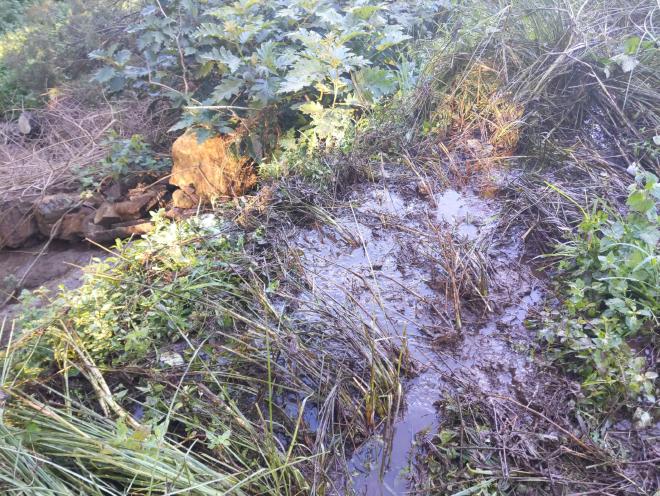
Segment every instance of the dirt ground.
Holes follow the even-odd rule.
[[[83,272],[82,268],[89,264],[94,257],[103,257],[105,252],[93,246],[80,243],[70,243],[53,241],[49,244],[43,243],[27,248],[0,251],[0,325],[5,319],[9,322],[16,317],[20,309],[13,294],[17,295],[22,289],[31,290],[42,287],[54,292],[61,284],[69,290],[81,285]]]

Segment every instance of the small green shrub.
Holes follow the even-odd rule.
[[[545,328],[543,336],[556,352],[556,357],[582,379],[587,404],[596,407],[613,407],[619,403],[632,407],[640,404],[653,404],[657,395],[655,387],[656,373],[648,369],[648,363],[640,351],[654,340],[658,331],[660,311],[660,255],[657,244],[660,238],[658,209],[660,201],[660,186],[656,177],[648,172],[638,176],[636,183],[631,186],[627,202],[629,214],[622,216],[608,208],[596,205],[592,212],[583,211],[584,217],[573,240],[560,246],[557,254],[560,258],[561,282],[567,285],[561,291],[565,296],[563,308],[554,315],[565,315],[561,320]]]
[[[106,178],[117,180],[132,173],[149,172],[163,172],[171,169],[171,160],[166,157],[158,157],[141,135],[134,135],[130,138],[119,138],[117,134],[111,132],[105,143],[109,148],[107,157],[94,167],[85,166],[76,171],[80,184],[82,188],[90,188],[98,185],[99,181]]]
[[[228,262],[242,246],[242,239],[230,239],[220,233],[221,226],[215,221],[203,217],[180,223],[172,223],[156,214],[154,231],[143,239],[124,243],[117,241],[118,256],[97,262],[84,285],[79,290],[71,292],[62,291],[46,315],[26,322],[29,327],[39,326],[53,318],[51,314],[62,308],[68,308],[69,324],[75,328],[81,344],[93,359],[106,363],[144,357],[156,344],[166,343],[172,338],[178,339],[200,324],[195,316],[196,305],[213,290],[236,292],[234,277],[228,267]],[[56,319],[49,334],[50,343],[46,356],[33,355],[35,370],[51,360],[51,353],[57,356],[66,351],[58,342],[59,324]]]

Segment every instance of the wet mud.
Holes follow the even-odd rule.
[[[27,248],[12,250],[0,250],[0,326],[3,321],[9,322],[19,314],[20,308],[15,297],[23,290],[31,290],[41,287],[54,291],[61,285],[68,289],[77,288],[82,282],[83,272],[82,268],[89,264],[94,257],[103,257],[107,253],[102,250],[87,244],[52,241]]]
[[[301,231],[295,241],[310,285],[318,299],[353,310],[367,326],[376,326],[398,344],[405,344],[419,371],[404,383],[405,393],[398,417],[391,429],[377,433],[354,451],[348,463],[348,479],[340,482],[345,494],[400,495],[407,493],[412,450],[417,436],[436,432],[438,420],[436,404],[447,390],[446,378],[452,375],[471,381],[484,391],[515,396],[523,389],[533,387],[535,368],[529,351],[535,336],[523,325],[529,311],[543,299],[543,285],[523,259],[522,238],[498,233],[498,201],[482,199],[474,190],[443,190],[434,184],[422,196],[417,180],[401,168],[384,169],[380,181],[358,185],[336,217],[336,225]],[[443,248],[449,233],[452,241],[468,248],[465,256],[478,256],[488,275],[488,294],[479,301],[461,301],[460,326],[450,298],[442,282],[442,257],[453,255]]]

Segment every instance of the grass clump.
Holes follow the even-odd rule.
[[[93,264],[81,289],[61,292],[50,308],[25,320],[19,338],[6,329],[7,350],[2,354],[4,369],[2,388],[5,400],[2,423],[8,434],[0,442],[0,453],[24,466],[44,460],[44,478],[55,477],[63,484],[87,493],[87,482],[99,493],[117,494],[131,491],[170,494],[174,491],[201,494],[224,492],[235,494],[301,494],[324,490],[328,482],[326,473],[343,455],[345,446],[358,443],[390,415],[400,396],[398,353],[375,329],[364,329],[345,311],[314,299],[304,286],[284,284],[283,271],[299,270],[279,264],[288,257],[275,249],[262,229],[246,234],[211,215],[176,223],[157,218],[155,231],[141,240],[118,245],[116,256]],[[8,471],[3,474],[11,488],[24,483]],[[300,312],[283,312],[293,304]],[[17,443],[26,449],[17,454]]]
[[[543,331],[543,336],[556,352],[556,358],[581,378],[587,404],[596,411],[609,412],[623,406],[634,408],[638,405],[643,409],[636,413],[639,426],[644,427],[651,423],[651,414],[644,410],[654,406],[657,395],[656,384],[657,374],[645,356],[654,356],[660,312],[660,253],[657,246],[660,236],[658,210],[660,203],[660,185],[652,173],[639,174],[636,182],[630,188],[627,203],[629,211],[625,216],[602,204],[597,204],[589,211],[583,210],[584,218],[572,240],[561,245],[556,253],[560,260],[560,293],[565,297],[560,320]]]

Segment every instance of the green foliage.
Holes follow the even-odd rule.
[[[0,351],[0,392],[10,392],[0,412],[0,491],[5,481],[23,484],[30,479],[25,467],[37,460],[45,462],[37,477],[50,487],[73,486],[73,491],[61,490],[62,494],[99,494],[85,484],[109,494],[182,492],[188,494],[312,494],[312,484],[322,493],[325,465],[332,462],[327,446],[362,440],[373,428],[364,419],[379,420],[393,414],[392,409],[400,400],[398,354],[375,330],[356,334],[348,313],[334,316],[327,303],[308,298],[308,309],[320,318],[303,318],[281,311],[280,302],[300,298],[280,289],[282,252],[274,252],[262,229],[247,234],[212,214],[176,223],[156,217],[154,231],[142,239],[118,244],[116,256],[91,265],[83,285],[74,291],[63,288],[49,306],[33,307],[21,322],[21,336],[10,335],[6,350]],[[26,450],[16,454],[18,444]],[[317,472],[320,479],[306,475]]]
[[[655,339],[659,324],[660,308],[660,255],[657,244],[660,238],[658,208],[660,201],[660,186],[655,175],[645,173],[638,176],[636,184],[631,186],[627,202],[629,213],[624,217],[603,208],[594,208],[593,212],[584,212],[584,218],[573,240],[562,245],[557,253],[561,257],[560,270],[567,287],[562,291],[565,296],[562,321],[545,328],[543,335],[556,351],[558,359],[582,378],[588,404],[594,407],[613,407],[621,403],[633,407],[640,403],[653,404],[657,395],[655,388],[656,373],[648,369],[648,363],[640,351]]]
[[[163,172],[171,169],[171,159],[157,157],[149,144],[145,142],[141,135],[134,135],[130,138],[120,139],[115,133],[111,133],[105,144],[110,146],[108,154],[96,167],[85,166],[76,171],[80,183],[83,188],[96,186],[99,181],[105,178],[110,178],[117,180],[132,173],[149,172]]]
[[[63,1],[51,0],[31,1],[7,0],[16,14],[8,18],[11,25],[7,24],[5,33],[0,24],[0,111],[14,107],[33,106],[43,101],[46,91],[60,84],[84,79],[96,64],[87,57],[89,52],[112,39],[121,38],[126,22],[130,20],[130,2],[107,2],[103,0],[67,0]],[[0,11],[4,15],[5,11],[1,2]],[[29,10],[24,7],[30,5]]]
[[[71,292],[63,291],[47,313],[39,319],[26,322],[29,327],[37,327],[47,323],[62,308],[68,308],[69,322],[75,329],[81,343],[92,358],[109,363],[144,357],[154,345],[185,336],[199,325],[197,310],[203,297],[214,290],[236,292],[235,279],[229,270],[228,263],[241,247],[242,239],[230,239],[221,234],[221,226],[211,218],[202,217],[181,223],[171,223],[156,214],[154,232],[143,239],[117,244],[118,256],[98,261],[88,276],[87,282],[79,290]],[[52,352],[57,356],[65,352],[66,348],[59,339],[58,323],[52,323],[51,341],[45,356],[33,355],[35,369],[45,359],[47,364]]]
[[[265,109],[274,107],[279,110],[296,109],[303,113],[305,122],[319,129],[311,136],[315,140],[331,144],[339,139],[332,128],[338,122],[343,126],[354,108],[368,106],[402,89],[409,89],[415,73],[413,53],[409,49],[411,39],[429,34],[442,2],[363,1],[356,3],[347,1],[311,0],[257,2],[252,0],[194,2],[178,0],[161,4],[151,4],[142,11],[142,22],[133,29],[136,50],[117,45],[93,52],[92,58],[105,61],[106,65],[94,77],[114,91],[127,85],[165,93],[177,104],[188,106],[189,114],[178,127],[196,126],[223,132],[260,115]],[[286,128],[297,126],[298,120],[283,122],[278,124]]]
[[[21,25],[24,19],[26,9],[35,1],[33,0],[0,0],[0,12],[2,15],[0,18],[0,36],[9,31]]]

